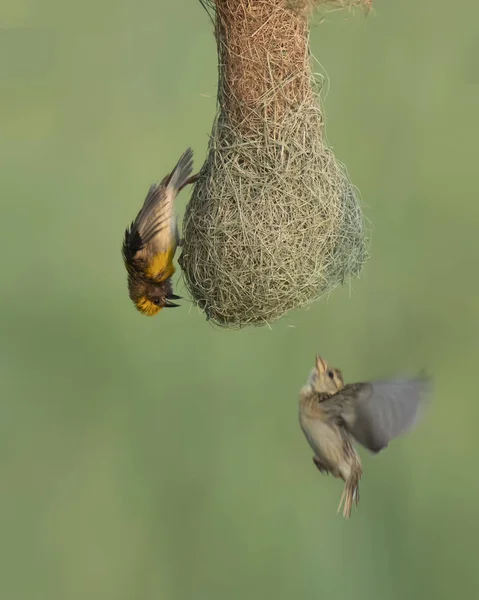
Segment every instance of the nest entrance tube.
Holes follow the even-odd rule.
[[[187,287],[195,302],[214,323],[231,328],[269,323],[293,309],[305,306],[330,291],[350,276],[358,275],[366,256],[362,214],[356,194],[345,170],[325,143],[319,94],[310,63],[308,21],[298,12],[288,9],[285,0],[217,0],[209,5],[215,14],[215,31],[219,58],[218,111],[213,127],[206,160],[186,210],[183,225],[183,246],[180,261]]]

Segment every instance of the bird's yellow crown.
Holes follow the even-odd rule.
[[[147,316],[153,316],[157,315],[160,311],[162,307],[154,303],[145,296],[142,296],[135,301],[136,309],[137,307],[138,311]]]

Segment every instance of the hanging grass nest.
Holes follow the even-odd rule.
[[[307,14],[312,6],[323,2],[306,0],[200,0],[211,10],[214,17],[219,61],[218,109],[209,144],[207,159],[202,168],[184,217],[182,254],[180,260],[187,287],[195,302],[213,322],[225,327],[260,325],[276,320],[290,310],[307,305],[360,271],[366,255],[362,215],[356,192],[345,170],[325,143],[319,89],[311,71]]]

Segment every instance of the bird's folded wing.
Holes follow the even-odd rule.
[[[169,264],[176,248],[178,234],[174,209],[174,201],[179,190],[189,178],[192,170],[192,151],[189,147],[180,158],[173,171],[158,184],[153,184],[150,188],[140,211],[128,230],[126,230],[123,246],[123,254],[127,263],[139,263],[140,267],[148,266],[148,276],[154,279],[162,276],[164,269],[169,268]],[[159,264],[149,264],[153,256]],[[158,253],[162,255],[157,258]]]

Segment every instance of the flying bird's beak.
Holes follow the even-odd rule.
[[[325,361],[320,357],[322,356],[317,355],[316,358],[316,367],[318,371],[318,373],[324,373],[327,369],[327,365]]]
[[[182,299],[182,297],[172,293],[167,296],[167,299],[172,300],[178,300]]]

